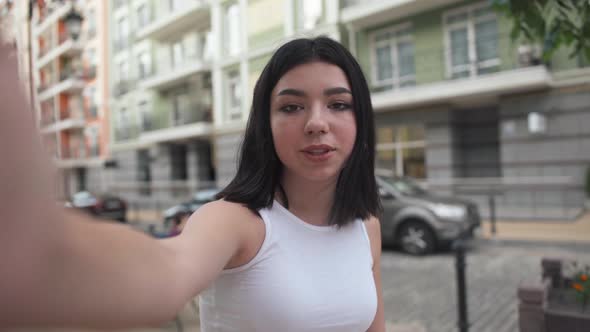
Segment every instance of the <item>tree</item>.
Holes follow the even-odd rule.
[[[543,61],[549,61],[556,50],[564,46],[573,48],[570,58],[580,56],[588,62],[590,58],[590,0],[491,0],[494,8],[498,11],[508,16],[513,22],[513,27],[511,33],[511,39],[515,41],[523,38],[533,44],[538,44],[542,46]]]

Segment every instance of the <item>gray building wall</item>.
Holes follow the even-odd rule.
[[[536,190],[528,190],[514,191],[501,198],[502,204],[526,207],[522,209],[522,214],[547,219],[558,218],[563,216],[573,218],[580,212],[580,207],[584,205],[585,197],[583,185],[586,170],[590,165],[590,88],[572,90],[562,89],[503,98],[500,103],[500,111],[501,121],[500,130],[502,166],[505,177],[554,177],[558,184],[536,185]],[[538,112],[546,116],[547,128],[544,133],[534,134],[528,131],[528,116],[529,112]],[[555,177],[566,177],[562,181]]]
[[[217,177],[216,181],[218,186],[223,187],[231,181],[237,171],[238,153],[243,140],[243,133],[236,133],[216,136],[214,140],[215,158],[216,173]]]

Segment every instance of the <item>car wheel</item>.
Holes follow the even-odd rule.
[[[414,255],[424,255],[434,251],[436,244],[436,239],[434,234],[430,227],[425,223],[421,221],[411,221],[403,224],[398,234],[397,241],[404,252]]]

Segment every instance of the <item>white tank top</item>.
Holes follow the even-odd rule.
[[[371,324],[377,310],[377,297],[372,268],[373,263],[368,236],[363,221],[357,220],[339,229],[335,226],[314,226],[303,221],[275,201],[272,208],[259,211],[265,225],[265,238],[259,251],[250,262],[237,268],[224,270],[209,288],[200,294],[201,332],[246,332],[250,331],[271,332],[333,332],[365,332]]]

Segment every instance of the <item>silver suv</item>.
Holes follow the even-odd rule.
[[[472,237],[475,229],[481,225],[480,216],[476,205],[472,202],[460,198],[440,196],[435,195],[423,189],[413,180],[409,178],[376,176],[380,196],[383,207],[383,214],[380,219],[381,223],[382,240],[384,245],[399,245],[403,251],[415,255],[422,255],[433,252],[437,248],[447,246],[454,240],[462,236]]]

